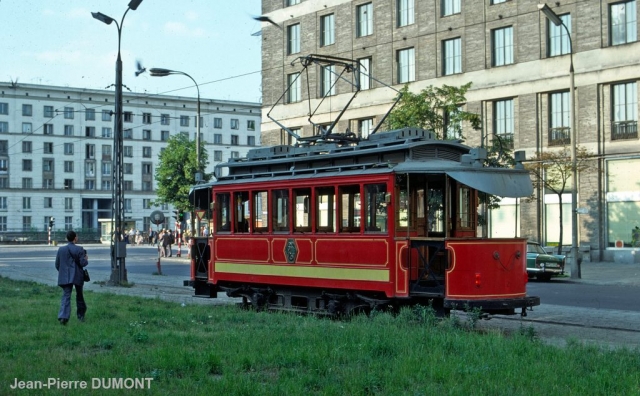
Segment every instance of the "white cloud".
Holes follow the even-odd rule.
[[[165,32],[171,35],[177,35],[187,37],[203,37],[207,34],[205,29],[201,28],[191,28],[184,24],[180,22],[166,22],[163,28]]]

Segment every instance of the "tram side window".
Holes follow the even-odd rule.
[[[316,231],[319,232],[335,232],[335,190],[332,186],[328,188],[316,188]]]
[[[310,232],[311,230],[310,215],[311,211],[310,207],[311,203],[311,189],[305,188],[307,189],[298,189],[294,190],[295,209],[294,212],[294,231],[299,232]]]
[[[217,193],[216,196],[216,228],[217,232],[224,231],[231,231],[231,226],[230,193]]]
[[[365,207],[366,213],[365,232],[388,232],[387,197],[387,189],[385,184],[372,184],[364,186],[365,196]]]
[[[250,219],[249,210],[249,196],[248,192],[237,192],[234,194],[235,210],[235,232],[246,233],[244,232],[249,232],[249,217]]]
[[[475,228],[475,223],[473,213],[474,208],[473,201],[473,192],[469,187],[465,186],[460,186],[459,190],[458,201],[458,228]]]
[[[256,232],[268,232],[268,193],[265,191],[261,191],[259,192],[253,192],[253,230]]]
[[[272,193],[272,201],[273,205],[272,209],[272,213],[273,231],[289,231],[289,210],[290,206],[289,191],[287,190],[274,190]]]
[[[343,186],[339,188],[340,196],[340,232],[351,233],[356,232],[360,232],[361,212],[361,201],[360,188],[357,184],[356,186]]]
[[[407,180],[406,176],[402,175],[397,175],[397,180],[396,182],[398,190],[397,203],[397,209],[396,217],[397,227],[409,227],[409,198]]]

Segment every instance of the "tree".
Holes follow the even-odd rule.
[[[408,84],[404,86],[398,94],[400,99],[397,105],[390,114],[388,123],[389,129],[399,129],[407,127],[415,127],[433,131],[438,139],[464,139],[461,133],[461,125],[463,121],[470,122],[473,130],[481,130],[481,117],[477,114],[465,111],[460,108],[461,104],[466,102],[466,92],[471,86],[471,82],[459,87],[444,85],[440,87],[429,86],[417,94],[410,92]],[[445,131],[451,132],[449,136]]]
[[[535,156],[528,161],[526,167],[531,173],[533,177],[534,188],[549,191],[557,195],[559,204],[559,233],[558,254],[562,253],[563,229],[563,202],[562,197],[564,193],[574,187],[575,182],[571,180],[573,174],[572,169],[572,162],[570,150],[569,146],[565,146],[559,150],[552,150],[541,152],[536,152]],[[576,172],[579,174],[590,169],[590,165],[588,161],[592,155],[583,147],[576,147]]]
[[[168,139],[167,146],[159,155],[159,164],[156,169],[155,174],[155,179],[158,183],[158,188],[157,193],[158,199],[153,203],[158,204],[170,204],[180,211],[191,211],[192,205],[189,201],[189,192],[191,187],[196,184],[195,175],[198,168],[205,169],[208,162],[208,158],[207,151],[201,149],[200,162],[200,168],[197,164],[196,141],[190,141],[187,135],[182,133],[178,133]],[[208,181],[212,176],[212,174],[203,173],[203,180]]]

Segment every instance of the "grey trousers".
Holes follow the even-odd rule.
[[[71,311],[71,296],[74,284],[69,284],[60,286],[63,290],[63,294],[61,300],[60,308],[58,316],[58,319],[69,319]],[[76,294],[77,318],[83,318],[87,310],[87,306],[84,299],[83,292],[83,285],[75,285],[76,290]]]

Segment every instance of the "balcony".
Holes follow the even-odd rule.
[[[570,134],[572,129],[568,127],[560,127],[558,128],[552,128],[549,130],[548,141],[548,146],[560,146],[567,145],[571,143],[571,138]]]
[[[638,139],[637,125],[637,121],[620,121],[618,122],[612,122],[611,133],[611,140]]]

